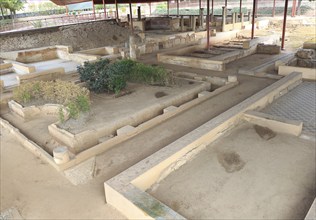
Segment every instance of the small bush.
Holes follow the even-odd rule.
[[[88,84],[89,89],[98,93],[102,92],[107,90],[107,82],[108,78],[107,76],[106,69],[109,63],[109,60],[105,59],[94,63],[85,62],[83,67],[79,66],[78,71],[80,75],[80,80],[83,81],[87,82]]]
[[[136,63],[129,76],[129,80],[140,83],[145,83],[151,85],[166,85],[171,84],[172,79],[168,72],[162,67],[158,66],[154,66],[148,65],[141,63]]]
[[[164,68],[155,65],[155,67],[127,59],[122,60],[111,63],[107,60],[101,60],[97,62],[93,63],[85,63],[83,67],[78,67],[78,72],[79,72],[81,81],[86,81],[89,87],[89,89],[97,93],[106,91],[109,92],[113,92],[117,94],[126,87],[128,81],[153,85],[166,85],[171,83],[172,79],[168,73]]]
[[[70,117],[77,118],[81,112],[86,112],[90,110],[89,94],[89,90],[80,87],[70,82],[67,82],[58,80],[56,81],[50,81],[46,82],[42,81],[25,83],[14,89],[13,94],[13,98],[17,101],[22,104],[27,104],[33,101],[41,101],[47,103],[61,104],[68,108]],[[61,108],[58,113],[60,121],[64,122],[64,116]]]

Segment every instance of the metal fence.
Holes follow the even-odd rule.
[[[76,15],[67,15],[59,16],[47,17],[47,16],[39,19],[23,20],[16,21],[12,20],[3,20],[0,24],[0,32],[4,32],[17,31],[35,29],[49,27],[50,27],[73,24],[91,21],[98,20],[107,19],[111,19],[115,17],[115,16],[114,12],[107,12],[106,18],[105,19],[104,12],[99,12],[94,15],[93,13],[89,13]]]
[[[109,19],[115,18],[115,11],[112,6],[106,10],[106,19],[103,10],[98,11],[95,15],[92,12],[75,15],[61,15],[44,16],[39,19],[29,19],[25,20],[21,19],[17,21],[11,20],[0,20],[0,32],[16,31],[21,30],[25,30],[73,24],[96,20]],[[257,0],[257,16],[281,16],[284,12],[284,0]],[[200,0],[185,0],[183,1],[179,0],[179,15],[199,15]],[[167,2],[163,3],[141,4],[142,11],[142,15],[167,15]],[[309,10],[315,10],[315,3],[307,0],[300,1],[298,0],[290,0],[288,10],[288,15],[293,14],[292,7],[293,5],[297,9],[299,4],[301,4],[300,10],[301,14],[305,14]],[[235,12],[239,13],[240,9],[240,0],[227,0],[227,4],[228,12],[231,13]],[[222,15],[222,8],[225,4],[225,0],[213,0],[213,8],[214,15]],[[246,14],[250,11],[252,11],[253,4],[253,0],[242,0],[242,12]],[[177,0],[169,1],[169,15],[177,15]],[[127,4],[125,10],[120,9],[119,18],[124,20],[129,12],[128,6]],[[133,3],[133,17],[136,18],[137,5]],[[206,8],[206,0],[201,0],[201,7]],[[205,9],[204,15],[206,13]]]

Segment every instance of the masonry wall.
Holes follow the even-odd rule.
[[[57,45],[63,45],[72,46],[74,51],[82,50],[111,45],[119,44],[128,41],[129,29],[117,25],[115,21],[111,20],[112,21],[99,21],[70,25],[45,28],[34,30],[21,31],[12,33],[4,33],[0,34],[0,51],[2,52],[26,49],[34,48]]]

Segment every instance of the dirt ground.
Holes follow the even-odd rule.
[[[148,86],[137,84],[130,84],[129,89],[132,93],[115,99],[113,94],[92,94],[92,102],[91,111],[78,119],[71,119],[62,124],[62,128],[74,133],[79,133],[86,130],[95,129],[132,114],[156,103],[160,103],[166,99],[170,99],[184,91],[192,89],[202,83],[198,83],[190,84],[188,80],[178,80],[176,85],[170,87]],[[23,132],[23,134],[35,142],[52,155],[53,149],[60,144],[53,139],[49,133],[48,126],[58,121],[58,118],[54,116],[50,116],[40,115],[36,118],[27,121],[11,112],[2,112],[1,116]],[[159,96],[160,93],[163,97]]]
[[[164,202],[182,214],[191,218],[215,217],[235,218],[242,217],[274,218],[304,217],[315,193],[313,182],[315,178],[315,143],[310,142],[284,135],[279,135],[269,140],[262,140],[255,132],[253,128],[247,126],[236,129],[234,133],[221,142],[217,142],[215,146],[209,146],[198,160],[194,160],[167,178],[154,194]],[[103,183],[112,177],[201,125],[207,121],[271,84],[276,80],[243,76],[238,76],[240,82],[238,86],[199,105],[147,131],[140,134],[96,157],[96,177],[86,185],[73,186],[69,181],[47,164],[38,159],[14,140],[12,136],[5,131],[1,129],[1,177],[1,192],[0,211],[15,206],[24,219],[124,219],[124,217],[105,203]],[[274,57],[269,55],[253,55],[227,65],[227,69],[223,72],[209,71],[171,65],[163,65],[177,71],[183,71],[196,73],[204,75],[224,77],[237,74],[238,67],[261,65]],[[54,118],[40,118],[32,123],[19,121],[22,132],[43,146],[49,139],[47,128],[48,123],[53,122]],[[295,48],[304,41],[312,36],[310,27],[298,25],[295,28],[306,28],[304,36],[297,32],[288,32],[293,39],[291,45],[286,40],[286,48]],[[122,98],[126,105],[125,114],[130,114],[128,109],[132,107],[142,108],[135,103],[127,102],[132,94]],[[145,63],[156,63],[156,53],[140,57]],[[90,126],[94,127],[104,123],[104,121],[98,121],[99,116],[94,118]],[[256,36],[270,34],[271,30],[260,31],[256,29]],[[96,97],[93,101],[100,103],[104,101],[102,97]],[[144,90],[144,98],[149,96],[154,97],[154,93],[147,94]],[[100,105],[95,111],[101,111],[105,108]],[[274,31],[282,31],[277,24]],[[104,113],[101,117],[114,118]],[[190,182],[186,181],[190,175]],[[157,92],[161,91],[157,86]],[[86,129],[86,123],[82,126]],[[156,102],[157,98],[151,101]]]
[[[288,16],[287,21],[286,31],[285,38],[285,50],[290,51],[294,51],[302,46],[305,41],[311,40],[316,38],[316,24],[315,15],[308,17],[302,16],[298,16],[293,18]],[[269,27],[264,30],[255,30],[255,36],[266,36],[274,34],[278,34],[281,40],[282,33],[283,17],[277,17],[273,18],[269,17],[270,23]],[[245,30],[241,32],[241,35],[247,37],[251,36],[251,30]]]
[[[49,133],[48,128],[49,125],[55,123],[58,119],[54,116],[45,116],[41,115],[33,120],[28,121],[24,121],[24,119],[18,116],[13,113],[10,112],[8,113],[3,114],[0,116],[6,120],[10,121],[10,123],[21,131],[27,137],[32,140],[40,146],[45,150],[52,155],[52,152],[55,147],[60,146],[57,142],[53,140]]]
[[[114,95],[105,93],[99,94],[91,94],[91,111],[85,116],[75,120],[71,119],[62,124],[61,127],[73,133],[79,133],[91,129],[96,129],[105,125],[106,124],[110,124],[119,119],[133,114],[143,109],[158,103],[161,103],[167,100],[171,99],[185,91],[195,88],[202,83],[191,83],[187,80],[176,80],[176,84],[170,86],[148,86],[129,82],[127,90],[132,93],[114,99]],[[164,97],[155,96],[160,93],[164,93]]]
[[[1,172],[0,173],[1,191],[0,210],[2,211],[12,207],[16,208],[24,219],[126,219],[120,213],[105,203],[103,184],[103,179],[97,179],[89,184],[78,186],[74,186],[64,177],[48,164],[43,162],[22,146],[8,133],[4,130],[1,130],[0,151]]]
[[[239,76],[240,83],[241,84],[216,96],[158,125],[132,138],[119,145],[112,148],[104,153],[97,156],[96,159],[96,164],[97,176],[103,176],[106,180],[116,175],[143,159],[171,143],[184,135],[237,104],[264,88],[273,83],[275,80],[263,78],[256,78],[245,76]]]
[[[227,134],[201,152],[192,160],[164,179],[155,190],[150,192],[155,197],[173,209],[189,219],[287,219],[304,219],[316,195],[315,182],[316,173],[315,143],[292,136],[281,134],[277,134],[269,139],[261,138],[256,132],[253,125],[245,123],[233,129],[231,133]]]

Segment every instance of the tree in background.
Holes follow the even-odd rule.
[[[4,19],[4,16],[7,8],[8,0],[0,0],[0,7],[1,15],[1,19]]]
[[[0,7],[2,18],[4,18],[4,12],[5,10],[9,10],[10,12],[11,18],[15,18],[16,12],[16,11],[21,10],[26,2],[26,0],[0,0]]]

